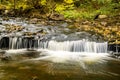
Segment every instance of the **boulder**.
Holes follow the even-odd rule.
[[[106,22],[101,22],[99,23],[103,26],[107,26],[108,23]]]
[[[33,18],[28,21],[32,24],[36,24],[38,21],[38,19],[37,18]]]
[[[99,15],[98,17],[99,19],[103,19],[109,17],[106,15]]]

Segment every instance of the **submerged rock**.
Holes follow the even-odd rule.
[[[6,54],[5,53],[5,51],[4,50],[0,50],[0,55]]]
[[[32,79],[33,80],[39,80],[37,76],[33,76]]]
[[[11,56],[2,56],[1,59],[1,61],[8,61],[12,60]]]
[[[120,53],[113,52],[112,56],[115,58],[116,58],[120,59]]]
[[[30,67],[28,66],[23,66],[25,67],[20,67],[17,69],[23,70],[30,69]]]
[[[39,57],[40,52],[36,52],[38,51],[28,49],[24,54],[21,55],[24,57],[28,57],[30,58],[33,57],[31,58],[35,57]]]

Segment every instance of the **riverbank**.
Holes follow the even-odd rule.
[[[38,23],[42,25],[52,25],[54,26],[58,24],[57,22],[69,23],[68,24],[70,25],[66,26],[71,29],[74,28],[72,29],[76,29],[76,31],[85,31],[91,34],[94,34],[102,37],[105,41],[109,41],[111,45],[112,44],[120,44],[120,36],[119,38],[120,34],[120,14],[115,16],[110,17],[106,15],[99,15],[98,18],[94,19],[96,20],[80,19],[82,20],[78,19],[69,19],[61,18],[61,16],[64,17],[61,14],[60,19],[58,19],[60,18],[56,16],[58,15],[52,15],[51,18],[47,19],[49,18],[26,18],[22,17],[25,19],[29,21],[29,23],[35,24],[39,24]],[[7,31],[9,32],[20,31],[24,29],[20,26],[12,25],[7,25],[6,30]],[[11,18],[9,17],[3,17],[3,20],[8,20]],[[25,35],[29,34],[32,35],[32,34],[34,35],[37,33],[29,33],[28,31]],[[41,31],[40,33],[44,33],[43,34],[46,32]],[[50,22],[51,21],[53,22]]]

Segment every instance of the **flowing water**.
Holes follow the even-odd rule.
[[[91,39],[92,35],[88,33],[84,32],[77,32],[67,28],[68,25],[65,25],[68,23],[58,23],[61,25],[54,26],[50,26],[52,25],[45,26],[38,24],[31,24],[26,21],[14,20],[10,20],[8,21],[3,21],[1,27],[2,25],[3,32],[1,33],[0,40],[0,49],[1,47],[0,54],[0,59],[1,57],[0,66],[0,80],[119,80],[120,78],[120,60],[116,58],[113,58],[108,52],[108,43],[100,40],[94,40],[95,38]],[[16,32],[7,34],[4,30],[5,25],[3,24],[13,24],[20,25],[26,28],[23,29],[25,30],[20,31],[19,34]],[[49,34],[47,34],[43,37],[40,36],[42,35],[33,36],[29,38],[25,36],[19,36],[25,32],[26,31],[36,32],[37,30],[42,28]],[[67,33],[67,35],[65,31],[69,31]],[[12,37],[10,36],[13,35]]]

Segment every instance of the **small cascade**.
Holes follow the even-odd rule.
[[[46,49],[56,51],[62,51],[77,52],[83,52],[98,53],[107,53],[107,46],[108,46],[107,42],[97,43],[99,42],[93,42],[83,39],[84,40],[70,41],[66,41],[60,42],[53,40],[42,40],[38,38],[39,39],[35,39],[34,37],[4,37],[0,39],[0,48],[3,49],[3,48],[10,49],[25,49],[23,48],[32,49]]]
[[[52,41],[41,42],[37,45],[39,45],[39,48],[47,49],[57,51],[64,51],[79,52],[85,52],[100,53],[107,53],[107,46],[108,46],[107,42],[100,43],[94,42],[90,42],[86,40],[80,40],[76,41],[66,41],[62,42]]]
[[[108,45],[108,43],[106,42],[102,43],[98,43],[94,44],[96,45],[96,52],[99,53],[99,52],[104,53],[104,52],[107,53]]]
[[[19,42],[18,39],[20,39],[16,37],[14,38],[10,38],[9,43],[9,49],[17,49],[18,47]]]
[[[32,37],[29,38],[25,37],[3,37],[2,39],[1,37],[0,44],[0,49],[19,49],[30,48],[34,48],[34,41]]]

